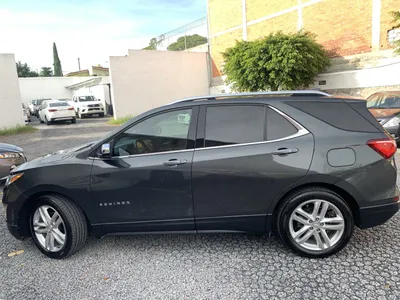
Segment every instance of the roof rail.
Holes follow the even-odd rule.
[[[181,99],[168,104],[170,105],[178,103],[187,102],[197,101],[202,100],[215,100],[219,98],[229,98],[255,96],[281,95],[296,96],[306,96],[327,97],[332,95],[324,92],[313,90],[299,90],[297,91],[283,91],[261,92],[256,92],[236,93],[220,94],[194,97]]]

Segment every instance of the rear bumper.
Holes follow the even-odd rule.
[[[400,208],[400,201],[396,201],[398,202],[381,205],[362,208],[359,211],[359,215],[358,226],[363,229],[369,228],[383,224],[396,214]]]
[[[386,128],[384,126],[384,128],[391,136],[397,140],[399,139],[399,135],[400,135],[399,133],[400,131],[398,126],[394,127],[390,127]]]

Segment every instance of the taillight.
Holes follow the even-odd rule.
[[[368,147],[369,146],[383,157],[386,159],[390,158],[396,153],[397,149],[397,145],[395,140],[391,138],[384,138],[382,139],[377,139],[369,140],[367,143]]]
[[[56,112],[58,110],[56,109],[50,109],[47,111],[52,112]]]
[[[73,109],[75,108],[72,107],[68,108],[68,110],[75,110]]]

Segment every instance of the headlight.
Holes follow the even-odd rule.
[[[397,116],[391,119],[386,123],[382,126],[386,128],[389,127],[395,127],[400,125],[400,118]]]
[[[4,153],[0,153],[0,159],[17,158],[23,157],[24,156],[20,153],[11,152],[8,152]]]
[[[17,173],[19,174],[9,175],[7,178],[5,185],[7,186],[13,183],[19,179],[25,174],[21,173]]]

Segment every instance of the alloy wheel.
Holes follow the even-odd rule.
[[[32,220],[34,233],[41,247],[50,252],[58,252],[65,246],[66,242],[66,228],[63,220],[60,214],[52,207],[48,205],[42,205],[37,208],[34,213]]]
[[[308,250],[321,251],[329,249],[339,242],[345,230],[345,223],[343,215],[339,209],[333,204],[325,200],[315,199],[301,203],[292,213],[289,220],[289,229],[291,237],[298,246]]]

